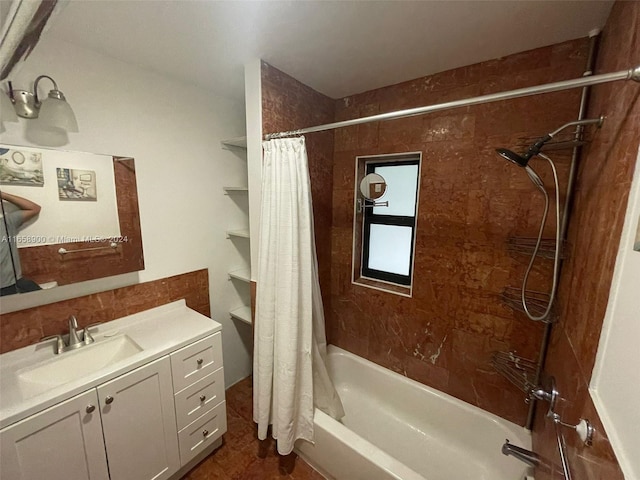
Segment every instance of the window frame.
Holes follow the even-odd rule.
[[[375,173],[375,167],[384,167],[416,165],[417,169],[414,215],[410,216],[374,214],[372,206],[363,209],[361,260],[360,276],[366,279],[388,283],[408,288],[412,288],[412,282],[414,266],[415,245],[420,185],[421,153],[392,155],[403,158],[385,160],[385,156],[375,156],[365,161],[365,174]],[[389,225],[411,228],[411,237],[409,267],[408,275],[404,275],[368,268],[370,244],[371,225]],[[384,196],[379,200],[384,202]]]

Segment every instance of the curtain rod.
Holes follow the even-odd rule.
[[[622,80],[633,80],[640,83],[640,66],[637,67],[610,73],[596,75],[575,79],[551,83],[508,91],[480,96],[421,107],[380,114],[349,120],[331,123],[290,131],[267,134],[263,137],[267,140],[323,131],[378,121],[383,121],[430,113],[438,111],[473,105],[481,104],[540,94],[553,92]]]

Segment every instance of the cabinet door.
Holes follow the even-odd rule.
[[[164,357],[97,387],[101,411],[105,442],[111,480],[161,480],[169,478],[180,466],[170,361],[168,357]]]
[[[102,434],[101,422],[96,391],[92,389],[23,420],[0,431],[0,478],[4,480],[108,480],[109,478]]]

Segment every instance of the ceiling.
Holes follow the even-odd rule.
[[[613,1],[400,1],[224,1],[87,0],[69,2],[53,22],[47,34],[201,87],[221,95],[242,98],[244,94],[243,64],[251,59],[260,58],[334,99],[438,72],[584,36],[592,29],[604,25]]]

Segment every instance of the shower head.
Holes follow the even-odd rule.
[[[527,151],[522,156],[510,150],[502,148],[496,149],[496,151],[500,156],[521,167],[526,167],[530,159],[534,156],[540,153],[541,150],[545,143],[552,139],[552,135],[548,134],[537,141],[529,147]]]
[[[495,150],[499,155],[509,161],[519,166],[524,168],[532,183],[545,194],[544,184],[539,175],[528,165],[529,159],[534,155],[529,155],[529,150],[526,154],[522,155],[517,154],[510,150],[501,148]]]
[[[540,154],[542,147],[560,132],[565,129],[571,126],[577,126],[580,128],[585,125],[596,124],[599,129],[604,121],[604,117],[600,115],[600,117],[569,122],[555,130],[542,137],[532,144],[524,154],[520,155],[510,150],[502,148],[496,150],[497,153],[504,158],[522,167],[526,167],[530,159],[534,156]]]
[[[495,150],[500,156],[513,163],[519,166],[523,167],[527,165],[529,159],[514,152],[510,150],[502,148],[499,148]]]

